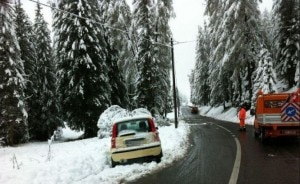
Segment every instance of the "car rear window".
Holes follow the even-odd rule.
[[[121,122],[117,124],[117,135],[118,137],[120,132],[121,133],[125,131],[143,132],[150,132],[151,130],[151,128],[149,124],[149,120],[147,119],[136,119],[138,120],[133,120]]]

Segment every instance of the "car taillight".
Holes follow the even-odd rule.
[[[115,123],[113,126],[112,132],[111,147],[112,148],[116,148],[116,142],[117,130],[117,126]]]
[[[156,129],[153,119],[152,120],[150,117],[149,122],[151,128],[151,132],[156,132]]]
[[[160,142],[160,138],[159,137],[158,132],[155,132],[154,139],[154,141]]]
[[[113,138],[111,140],[111,148],[116,148],[116,140],[117,139]]]
[[[154,141],[160,141],[159,134],[157,130],[156,129],[153,119],[151,119],[150,117],[149,122],[151,128],[151,132],[155,133],[154,134]]]

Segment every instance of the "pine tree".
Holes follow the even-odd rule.
[[[224,88],[222,83],[221,82],[221,78],[220,74],[222,69],[222,65],[221,61],[224,53],[224,47],[226,46],[223,46],[221,40],[224,39],[225,35],[221,34],[220,31],[224,29],[223,26],[222,22],[223,20],[219,18],[224,16],[224,7],[222,1],[216,0],[207,0],[207,5],[206,7],[205,14],[209,16],[209,23],[208,27],[209,27],[211,33],[210,40],[210,47],[213,48],[217,48],[213,50],[212,49],[210,54],[211,56],[209,64],[209,72],[210,74],[208,80],[210,84],[211,93],[210,94],[210,104],[213,105],[219,104],[223,102],[224,100],[224,95],[225,93],[223,92]]]
[[[37,54],[37,80],[32,82],[36,82],[37,90],[36,96],[38,101],[36,103],[34,108],[34,112],[32,112],[32,118],[30,122],[30,134],[32,139],[42,140],[46,140],[51,137],[58,126],[63,126],[63,124],[59,117],[59,109],[57,96],[56,92],[57,86],[56,68],[55,64],[53,60],[50,35],[50,30],[49,30],[41,12],[41,7],[38,2],[37,5],[35,17],[34,30],[36,38],[35,43]]]
[[[260,30],[262,34],[263,39],[262,40],[264,46],[265,44],[266,50],[267,48],[270,52],[272,58],[274,58],[273,56],[275,52],[275,48],[273,44],[274,40],[273,41],[273,36],[275,33],[276,32],[275,29],[276,26],[273,26],[273,22],[271,13],[266,10],[266,9],[262,12],[261,17],[261,21]]]
[[[135,61],[138,52],[137,41],[137,37],[136,26],[132,20],[132,16],[130,8],[126,2],[126,0],[112,0],[114,1],[106,0],[102,0],[100,3],[101,7],[100,12],[102,23],[105,24],[110,34],[109,38],[112,46],[118,53],[118,66],[122,71],[126,85],[128,93],[129,100],[128,104],[130,109],[136,108],[137,106],[135,99],[137,75],[135,74],[138,72],[137,65]],[[111,26],[114,29],[110,29]]]
[[[34,43],[35,39],[35,36],[32,23],[22,7],[20,0],[19,1],[15,8],[16,12],[15,22],[16,28],[16,33],[19,45],[20,45],[21,57],[24,63],[24,70],[26,75],[25,78],[27,82],[26,83],[25,95],[31,100],[26,101],[29,103],[33,100],[32,96],[34,95],[36,89],[35,88],[34,83],[37,79],[36,62],[36,52]],[[32,106],[28,104],[29,107]],[[30,110],[28,112],[30,115]]]
[[[153,114],[157,112],[157,108],[154,101],[156,93],[158,86],[154,84],[158,79],[156,75],[158,71],[157,60],[155,60],[153,56],[154,52],[153,40],[154,36],[154,16],[151,10],[154,6],[153,1],[145,0],[134,0],[133,3],[134,8],[133,12],[134,20],[136,23],[139,40],[138,41],[138,54],[136,60],[138,67],[137,91],[136,94],[137,103],[140,107],[147,108]]]
[[[200,26],[198,32],[198,36],[196,48],[196,56],[194,84],[195,88],[195,101],[192,103],[204,105],[208,105],[209,101],[210,97],[209,99],[210,89],[208,80],[209,74],[209,56],[210,52],[209,43],[210,40],[208,32],[206,25],[205,26],[203,30]]]
[[[89,137],[96,136],[97,132],[97,121],[100,115],[110,104],[110,93],[111,89],[109,85],[108,70],[106,63],[106,57],[105,53],[106,43],[102,38],[103,30],[99,24],[100,20],[99,13],[99,6],[96,0],[65,0],[58,3],[58,8],[65,11],[60,11],[54,10],[54,21],[53,26],[54,32],[55,60],[58,64],[58,91],[60,95],[61,110],[63,118],[73,130],[84,130],[84,136]],[[73,16],[65,12],[73,13],[78,16]]]
[[[155,45],[155,50],[157,58],[159,66],[159,70],[157,75],[159,75],[159,79],[157,82],[159,87],[156,97],[156,103],[159,108],[158,109],[160,114],[165,114],[171,110],[168,106],[168,101],[171,88],[170,74],[171,66],[171,58],[172,60],[171,50],[169,46],[172,36],[171,30],[169,24],[170,19],[174,16],[173,5],[172,7],[173,1],[171,0],[158,0],[155,7],[156,11],[155,18],[156,18],[155,25],[155,42],[160,43]]]
[[[0,144],[4,144],[11,145],[20,143],[28,140],[27,113],[24,101],[24,90],[25,86],[24,71],[24,67],[21,58],[20,50],[15,31],[15,26],[13,21],[14,13],[11,7],[6,0],[0,1],[0,28],[0,77],[0,105],[1,109],[0,114]]]
[[[26,87],[24,91],[26,96],[26,105],[27,103],[29,117],[28,118],[29,132],[32,133],[31,128],[32,122],[34,122],[36,117],[37,112],[40,111],[39,100],[37,94],[38,82],[37,84],[39,78],[37,70],[37,55],[35,45],[35,40],[33,28],[32,24],[29,20],[28,16],[26,15],[21,3],[19,2],[16,6],[16,16],[15,20],[16,24],[16,33],[17,37],[20,47],[21,54],[21,58],[24,62],[24,69],[25,73]]]
[[[276,74],[273,65],[273,59],[272,61],[271,55],[267,49],[262,49],[260,52],[259,58],[260,58],[258,66],[255,72],[256,78],[255,76],[253,87],[252,106],[251,108],[254,109],[255,105],[257,92],[261,89],[263,93],[278,92],[277,85],[276,87],[277,81]]]
[[[196,104],[198,103],[197,98],[197,96],[195,92],[196,91],[195,86],[195,69],[192,69],[191,74],[187,77],[189,77],[190,88],[191,92],[190,95],[190,99],[191,103]]]
[[[284,80],[288,88],[290,88],[296,85],[295,77],[298,64],[300,56],[299,52],[300,48],[300,31],[299,33],[300,25],[300,5],[299,0],[276,0],[274,2],[273,11],[276,22],[277,27],[278,31],[275,37],[276,42],[275,46],[277,51],[276,62],[277,73],[279,78]]]
[[[126,86],[123,73],[120,69],[118,64],[123,57],[124,54],[127,55],[126,51],[127,45],[127,39],[124,38],[124,33],[121,29],[121,23],[118,22],[120,16],[117,5],[116,1],[105,1],[105,0],[101,2],[100,14],[101,12],[102,17],[101,21],[108,26],[103,27],[105,31],[104,38],[106,42],[106,61],[109,71],[108,70],[109,83],[111,87],[111,103],[114,105],[118,105],[124,108],[130,107],[129,100]]]
[[[216,49],[212,52],[211,71],[212,75],[209,77],[212,84],[212,91],[211,95],[213,103],[219,103],[230,100],[235,102],[250,101],[252,94],[252,83],[251,78],[256,66],[255,61],[257,60],[256,56],[260,45],[261,36],[257,30],[259,29],[259,14],[257,0],[250,0],[244,1],[234,0],[230,0],[225,3],[218,3],[214,6],[215,1],[209,1],[207,10],[212,20],[209,27],[212,29],[213,38],[212,43]],[[218,20],[221,14],[222,19]],[[218,6],[221,10],[217,10]]]

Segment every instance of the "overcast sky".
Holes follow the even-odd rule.
[[[203,14],[206,6],[205,4],[205,0],[173,0],[173,7],[176,15],[175,19],[171,20],[170,24],[173,35],[173,40],[180,42],[189,42],[175,45],[174,49],[176,77],[177,86],[180,92],[184,94],[189,98],[190,96],[190,87],[188,77],[194,67],[195,63],[195,49],[198,27],[203,25],[205,18]],[[33,21],[36,7],[35,3],[29,0],[21,0],[24,8],[27,12],[30,17]],[[52,18],[50,8],[42,6],[43,9],[42,12],[45,18],[49,23],[49,29],[52,22]],[[261,10],[267,8],[265,9],[271,10],[272,6],[272,0],[264,0],[260,7]],[[43,3],[46,3],[50,0],[39,0]],[[127,0],[128,3],[132,0]]]

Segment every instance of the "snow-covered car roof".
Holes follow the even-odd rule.
[[[152,116],[148,115],[137,115],[135,116],[130,116],[122,118],[117,119],[113,122],[116,123],[118,123],[131,120],[144,119],[154,118]]]

